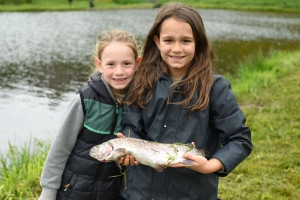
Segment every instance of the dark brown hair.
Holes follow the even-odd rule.
[[[153,25],[145,39],[143,50],[142,60],[135,77],[132,83],[130,91],[127,95],[126,102],[128,105],[135,103],[140,107],[144,107],[145,104],[149,103],[153,96],[153,90],[154,86],[163,72],[169,73],[169,71],[166,63],[161,60],[160,52],[155,43],[154,38],[155,36],[160,37],[161,24],[168,18],[173,18],[188,23],[191,27],[195,41],[195,55],[190,64],[190,67],[184,79],[171,85],[169,97],[176,86],[183,86],[183,90],[184,100],[173,104],[183,105],[186,108],[190,108],[190,112],[197,110],[202,110],[207,107],[209,100],[209,94],[213,81],[213,64],[214,54],[210,43],[206,35],[203,22],[199,13],[194,9],[181,3],[170,2],[161,7],[156,17]],[[195,101],[191,102],[193,95],[197,91],[199,98]]]

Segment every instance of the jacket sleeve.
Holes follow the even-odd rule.
[[[221,161],[224,167],[224,172],[215,172],[220,176],[226,176],[240,163],[246,158],[248,157],[252,150],[251,133],[249,127],[245,126],[246,118],[239,106],[233,93],[231,89],[230,83],[224,78],[220,76],[215,81],[214,85],[211,92],[210,113],[210,121],[213,131],[221,134],[221,139],[222,147],[211,156]]]
[[[133,104],[131,105],[124,105],[123,108],[122,112],[123,124],[124,128],[123,133],[125,136],[129,136],[129,137],[145,139],[146,135],[147,135],[143,127],[144,127],[142,117],[141,108],[137,108],[137,106]]]
[[[43,187],[39,200],[55,200],[57,191],[61,184],[62,175],[68,158],[77,140],[78,135],[82,128],[84,119],[84,115],[79,93],[76,96],[69,105],[69,106],[63,115],[59,129],[57,134],[52,144],[47,156],[46,160],[41,177],[40,185]]]

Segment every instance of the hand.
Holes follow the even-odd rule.
[[[169,165],[168,167],[176,168],[181,167],[183,167],[188,168],[201,173],[206,174],[212,173],[214,172],[222,169],[222,164],[218,159],[214,158],[207,160],[205,157],[201,156],[196,156],[188,153],[184,155],[185,160],[186,159],[191,160],[193,161],[191,165],[186,165],[182,163],[174,164]]]
[[[139,162],[135,160],[135,157],[131,155],[128,154],[128,155],[123,156],[119,158],[118,162],[123,165],[128,166],[129,164],[133,166],[135,165],[139,165]]]
[[[128,155],[123,156],[119,158],[118,163],[119,161],[119,164],[123,165],[128,166],[129,164],[133,166],[134,165],[139,165],[138,161],[135,160],[134,156],[128,154]],[[117,137],[120,138],[126,137],[121,133],[117,133]]]
[[[122,133],[118,132],[117,135],[118,138],[122,138],[125,137]]]

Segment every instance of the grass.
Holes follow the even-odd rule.
[[[300,153],[299,149],[300,143],[300,61],[300,50],[293,52],[272,51],[267,58],[259,52],[255,55],[246,58],[244,62],[240,63],[240,69],[234,77],[227,75],[226,76],[232,83],[233,90],[243,111],[247,117],[247,124],[251,129],[254,148],[250,156],[235,169],[226,178],[220,178],[219,193],[219,197],[223,200],[275,200],[296,200],[300,199],[300,193],[297,191],[300,184],[300,179],[298,173],[300,170]],[[30,149],[30,145],[23,147],[19,152],[16,147],[11,145],[6,157],[0,159],[1,166],[0,173],[0,199],[14,200],[19,199],[37,199],[41,191],[39,184],[40,176],[47,153],[50,145],[35,140],[34,145],[35,149]]]
[[[29,145],[24,145],[21,149],[17,146],[14,146],[9,143],[9,149],[5,156],[2,155],[0,159],[0,200],[15,200],[17,199],[22,200],[24,199],[29,200],[38,199],[41,189],[39,182],[40,177],[43,167],[50,145],[49,143],[43,143],[39,141],[34,139],[34,144],[29,143]]]
[[[223,9],[254,11],[282,12],[296,13],[300,13],[300,0],[291,0],[287,1],[277,0],[200,0],[156,0],[156,3],[147,3],[147,0],[140,1],[143,3],[123,4],[117,4],[112,1],[114,0],[94,0],[95,5],[94,10],[119,9],[133,9],[148,8],[152,8],[167,2],[174,1],[183,2],[196,8]],[[0,12],[23,11],[59,11],[82,10],[89,10],[89,0],[73,0],[72,6],[69,6],[67,0],[32,0],[32,4],[13,5],[15,4],[5,4],[0,6]]]
[[[247,59],[247,61],[242,63],[237,77],[231,79],[233,89],[242,108],[247,117],[247,125],[251,128],[254,147],[253,151],[249,158],[235,169],[227,178],[221,178],[220,189],[220,197],[223,199],[239,199],[272,200],[276,199],[285,200],[295,200],[300,199],[300,195],[297,188],[300,186],[300,179],[298,173],[300,169],[300,153],[299,149],[300,143],[300,73],[300,51],[293,52],[273,52],[268,58],[264,58],[260,52],[255,56]]]

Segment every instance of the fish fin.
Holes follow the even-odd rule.
[[[117,154],[124,155],[126,154],[126,148],[117,148],[119,149],[114,149],[114,150]]]
[[[155,165],[155,167],[153,167],[155,170],[159,172],[163,172],[164,168],[162,165],[157,165],[159,164]]]
[[[180,162],[181,163],[182,163],[186,165],[191,166],[193,162],[192,160],[185,159]]]

